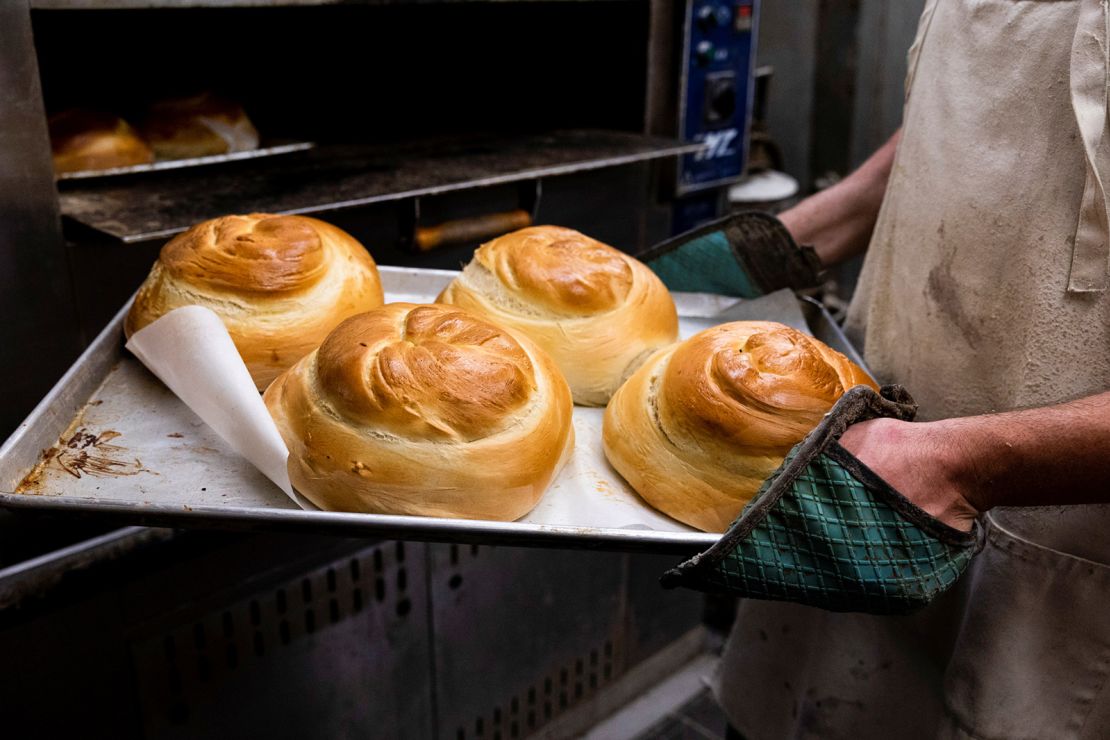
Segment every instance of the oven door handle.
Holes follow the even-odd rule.
[[[417,226],[414,231],[412,242],[414,249],[419,252],[427,252],[449,245],[470,242],[481,242],[490,238],[531,226],[533,222],[531,214],[522,209],[515,209],[505,212],[491,213],[460,219],[445,221],[439,224],[428,226]]]
[[[425,253],[451,245],[479,242],[533,225],[536,221],[542,194],[542,179],[520,181],[517,186],[517,207],[507,211],[481,214],[464,218],[448,220],[435,225],[421,225],[422,202],[420,196],[408,201],[409,207],[403,207],[400,214],[401,221],[400,232],[403,246],[414,252]]]

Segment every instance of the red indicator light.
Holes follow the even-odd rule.
[[[752,30],[754,23],[754,7],[750,4],[737,4],[735,15],[734,29],[738,32],[744,32]]]

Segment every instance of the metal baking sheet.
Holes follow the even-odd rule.
[[[688,552],[709,547],[719,536],[691,530],[671,521],[670,526],[683,531],[464,520],[301,510],[257,470],[233,450],[123,348],[122,325],[126,306],[0,449],[0,505],[11,509],[105,517],[128,524],[232,529],[306,531],[433,541],[613,549],[627,551]],[[600,409],[575,408],[576,453],[553,485],[591,496],[611,497],[622,505],[648,507],[608,467],[600,453]],[[382,266],[381,275],[388,300],[429,301],[458,273]],[[684,336],[727,319],[739,309],[736,299],[702,294],[675,294]],[[819,305],[796,302],[788,313],[804,315],[815,335],[843,352],[852,350]],[[790,315],[762,317],[796,323]],[[542,513],[548,497],[535,510]]]
[[[146,164],[58,173],[55,178],[60,181],[77,180],[88,180],[188,168],[267,157],[311,149],[315,146],[315,142],[291,142],[260,147],[252,150],[197,157],[166,160],[161,160]]]

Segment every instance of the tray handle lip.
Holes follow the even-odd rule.
[[[134,293],[124,304],[90,344],[85,348],[61,377],[0,446],[0,486],[5,485],[6,463],[27,435],[33,433],[39,420],[49,418],[51,409],[61,401],[71,386],[76,386],[83,383],[91,386],[89,394],[79,402],[83,408],[107,376],[87,380],[88,366],[97,363],[101,357],[106,357],[105,362],[117,362],[122,352],[122,328],[125,317],[134,300]],[[71,416],[54,436],[60,435],[73,420]],[[118,344],[117,352],[113,352],[108,348],[114,343]]]
[[[319,511],[310,513],[316,525],[366,535],[442,542],[465,541],[459,537],[496,539],[543,547],[572,546],[576,549],[611,545],[611,549],[650,549],[661,552],[660,547],[693,552],[698,548],[709,547],[720,538],[720,534],[696,532],[667,532],[654,530],[580,527],[574,526],[408,516]],[[163,506],[122,501],[95,501],[91,507],[73,499],[43,495],[0,493],[0,507],[12,510],[29,510],[40,513],[77,511],[85,516],[120,515],[132,518],[146,516],[149,521],[162,522],[161,526],[172,526],[173,521],[202,520],[224,529],[280,529],[282,524],[299,525],[305,512],[299,509],[266,509],[237,506]]]

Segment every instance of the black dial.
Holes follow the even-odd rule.
[[[713,76],[706,80],[704,117],[706,123],[712,125],[724,123],[732,120],[737,108],[737,94],[735,77],[731,73],[718,76]]]
[[[719,120],[726,120],[731,119],[736,109],[736,91],[734,85],[722,86],[711,99],[710,104],[717,116]]]

